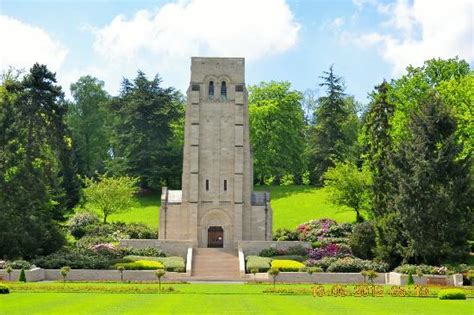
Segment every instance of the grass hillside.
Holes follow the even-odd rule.
[[[342,211],[340,207],[336,207],[327,200],[327,195],[324,190],[308,186],[258,186],[255,190],[269,190],[271,195],[271,203],[273,211],[273,230],[283,227],[293,229],[298,225],[312,219],[325,218],[330,218],[340,222],[351,222],[355,221],[355,213],[350,210],[346,210]],[[142,222],[153,228],[158,228],[158,215],[160,203],[160,193],[136,198],[135,205],[125,212],[114,214],[109,217],[109,221]]]

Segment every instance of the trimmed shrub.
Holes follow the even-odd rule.
[[[249,271],[253,269],[257,269],[259,273],[260,272],[267,272],[270,268],[271,258],[266,257],[254,256],[247,256],[246,259],[246,269],[248,273]]]
[[[443,289],[438,292],[438,298],[442,300],[464,300],[466,299],[466,295],[464,291],[460,289]]]
[[[86,227],[91,225],[95,225],[99,223],[99,219],[97,214],[93,212],[87,211],[79,212],[70,218],[67,223],[68,229],[72,236],[78,239],[82,237],[86,234]]]
[[[349,238],[349,244],[352,251],[355,256],[364,259],[372,259],[374,250],[376,245],[375,240],[375,230],[374,226],[370,221],[366,221],[355,225],[352,233]]]
[[[409,273],[408,276],[407,285],[413,285],[414,283],[414,281],[412,273]]]
[[[30,270],[31,266],[31,265],[28,261],[22,260],[17,260],[7,264],[14,269],[21,269]]]
[[[10,292],[9,288],[6,286],[2,284],[0,284],[0,294],[9,294]]]
[[[284,254],[282,250],[279,251],[275,248],[266,248],[268,249],[263,249],[259,254],[259,256],[264,257],[270,257],[277,256],[280,252],[282,256],[286,254],[286,251]]]
[[[185,269],[185,260],[181,257],[176,256],[164,257],[139,256],[134,256],[130,255],[132,256],[126,256],[123,258],[125,261],[129,261],[131,262],[143,260],[152,261],[156,261],[162,263],[167,271],[183,272]]]
[[[283,260],[293,260],[301,262],[305,261],[306,258],[304,256],[296,255],[284,255],[280,256],[275,256],[274,259]]]
[[[320,260],[310,259],[304,262],[307,267],[319,267],[323,269],[325,271],[333,262],[337,261],[337,258],[333,257],[325,257]]]
[[[286,255],[304,256],[307,256],[308,254],[308,250],[304,247],[300,245],[296,245],[294,246],[290,246],[286,251]]]
[[[296,272],[305,267],[306,266],[302,263],[297,261],[291,260],[282,260],[276,259],[271,261],[271,268],[273,269],[277,269],[283,272]]]
[[[305,272],[309,273],[307,274],[319,273],[325,271],[320,267],[306,267],[306,266],[302,268],[298,271]]]
[[[113,258],[95,253],[90,250],[86,249],[79,249],[72,250],[63,250],[53,254],[39,258],[33,261],[35,265],[47,269],[59,269],[64,266],[69,266],[74,269],[108,269],[111,264],[113,264],[114,260]]]
[[[124,248],[120,248],[121,254],[125,256],[129,255],[138,256],[145,256],[160,257],[164,257],[166,256],[164,252],[160,249],[152,247],[140,248],[136,248],[126,247]]]
[[[23,270],[22,268],[19,276],[19,280],[17,281],[22,282],[26,282],[26,276],[24,268]]]
[[[348,257],[344,257],[346,258],[338,259],[331,263],[327,269],[328,272],[360,272],[363,270],[373,270],[379,272],[384,272],[388,270],[389,266],[385,263],[379,263],[367,260],[364,260],[356,258]]]
[[[288,229],[286,228],[278,228],[273,235],[273,240],[278,241],[297,241],[299,233],[297,231]]]
[[[164,269],[164,265],[160,262],[147,260],[139,260],[137,261],[126,263],[118,263],[114,265],[116,269],[117,268],[121,266],[126,270],[151,270]]]

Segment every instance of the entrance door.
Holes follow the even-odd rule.
[[[224,231],[222,227],[220,226],[210,226],[208,230],[208,247],[211,248],[223,248],[224,242]]]

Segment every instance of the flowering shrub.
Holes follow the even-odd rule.
[[[358,259],[360,258],[345,257],[337,260],[331,263],[327,269],[328,272],[360,272],[363,270],[373,270],[379,272],[384,272],[388,270],[388,264],[382,263],[373,262],[373,261]]]
[[[338,239],[337,243],[347,243],[347,237],[351,234],[352,230],[352,225],[347,223],[341,224],[338,225],[335,220],[327,219],[321,219],[319,220],[313,220],[300,225],[296,229],[299,235],[299,240],[304,241],[313,242],[320,242],[328,238],[334,239]]]
[[[305,262],[305,265],[308,267],[319,267],[323,269],[323,270],[327,270],[327,269],[333,262],[337,261],[337,258],[335,257],[325,257],[321,259],[320,260],[310,259]]]
[[[103,243],[95,245],[94,245],[89,248],[94,252],[98,254],[115,256],[118,252],[118,249],[113,244],[107,243]]]
[[[78,239],[85,235],[87,226],[94,225],[99,223],[99,219],[96,213],[90,212],[78,212],[74,216],[70,218],[67,224],[69,232],[77,239]]]
[[[319,248],[312,249],[308,251],[308,257],[311,259],[319,260],[325,257],[341,257],[353,255],[349,247],[345,245],[339,244],[335,244],[331,243],[326,245]]]
[[[418,265],[404,264],[394,269],[394,271],[399,273],[406,274],[410,274],[410,273],[414,275],[419,274],[445,275],[454,272],[445,266],[440,266]]]

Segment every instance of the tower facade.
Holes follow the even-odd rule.
[[[187,105],[185,117],[185,136],[183,158],[182,191],[170,191],[164,188],[162,195],[162,205],[160,209],[160,226],[159,235],[160,239],[193,240],[198,247],[235,247],[238,240],[271,240],[272,218],[269,194],[264,192],[253,192],[253,170],[249,136],[249,126],[247,92],[245,85],[245,58],[210,58],[192,57],[191,62],[191,79],[187,94]]]

